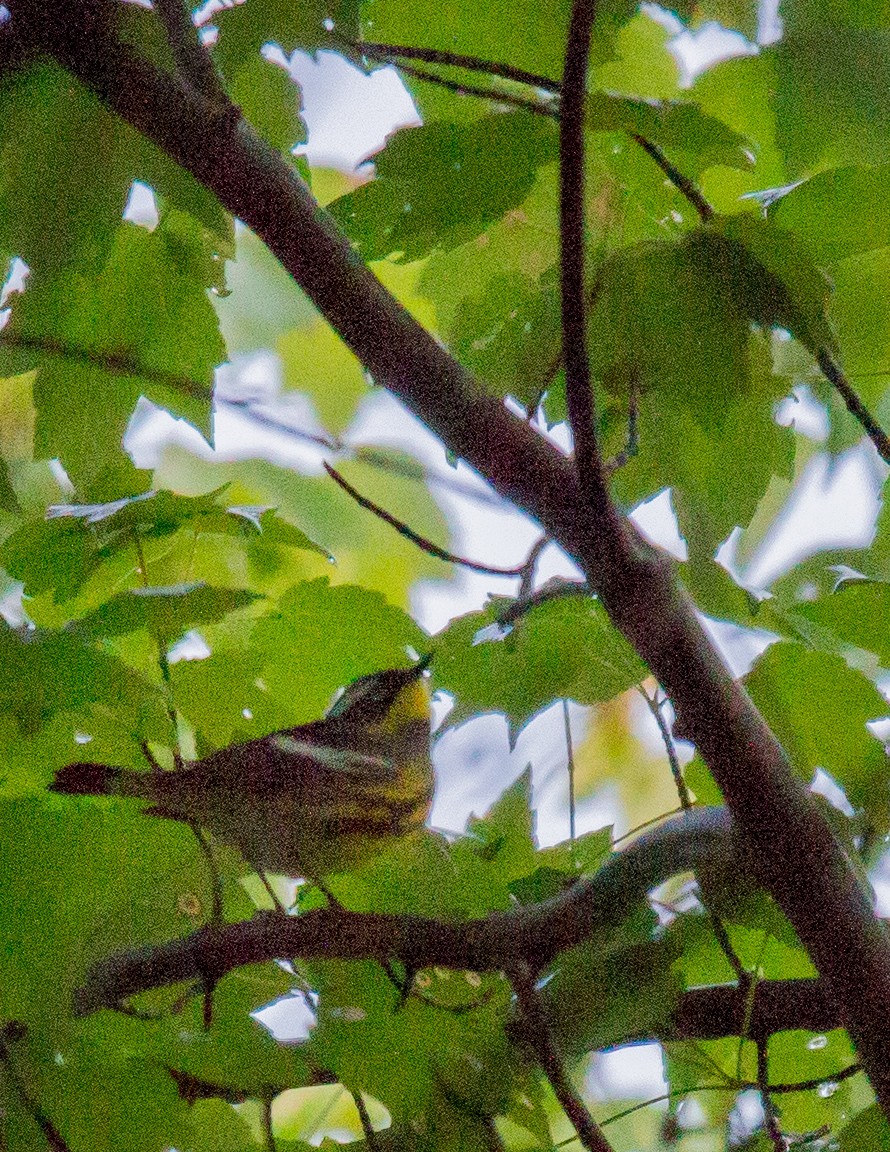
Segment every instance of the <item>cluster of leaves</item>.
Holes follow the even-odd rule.
[[[211,435],[214,369],[260,348],[277,355],[284,388],[308,392],[333,444],[372,389],[359,364],[251,236],[239,233],[212,195],[56,67],[40,62],[1,78],[0,251],[28,286],[12,293],[0,344],[0,590],[8,623],[0,631],[0,850],[6,882],[0,895],[0,1064],[5,1147],[137,1148],[248,1149],[266,1140],[265,1108],[280,1150],[333,1134],[377,1148],[550,1149],[573,1134],[511,1027],[515,1008],[504,977],[422,971],[406,1000],[395,976],[371,961],[259,966],[231,974],[214,991],[212,1028],[203,1027],[201,994],[183,989],[144,996],[139,1015],[72,1016],[72,995],[93,960],[184,934],[208,920],[214,897],[205,858],[191,830],[137,814],[128,803],[64,800],[45,792],[56,767],[84,758],[141,768],[146,745],[165,763],[318,717],[339,685],[431,645],[407,610],[412,585],[448,571],[349,503],[331,484],[258,460],[221,464],[169,449],[153,473],[134,470],[120,446],[141,397]],[[612,0],[598,21],[587,119],[591,350],[604,444],[620,452],[634,409],[639,451],[614,477],[615,496],[630,508],[668,489],[688,551],[682,575],[705,612],[777,635],[745,684],[805,781],[821,768],[843,792],[852,815],[830,813],[845,844],[873,848],[887,832],[888,759],[867,725],[887,710],[875,682],[890,658],[883,624],[890,609],[890,521],[882,513],[872,547],[803,562],[758,602],[714,559],[719,545],[743,527],[739,557],[755,551],[814,448],[774,418],[777,402],[805,383],[830,414],[829,450],[838,454],[862,433],[814,368],[820,351],[833,352],[877,416],[889,414],[883,293],[890,247],[887,19],[878,4],[800,1],[783,5],[784,35],[777,45],[717,65],[683,90],[664,29],[625,0]],[[410,78],[425,126],[396,134],[377,160],[375,180],[336,197],[330,211],[375,272],[497,398],[512,397],[552,426],[566,419],[560,360],[557,101],[532,92],[533,111],[471,98]],[[227,89],[258,133],[287,153],[302,140],[298,91],[265,46],[311,52],[366,38],[464,52],[559,76],[569,5],[524,0],[471,13],[428,0],[290,4],[251,0],[221,12],[213,56]],[[454,698],[448,729],[486,711],[506,715],[513,736],[556,699],[607,705],[644,679],[646,670],[591,597],[544,603],[505,629],[502,601],[454,621],[435,641],[434,685]],[[549,896],[608,855],[607,832],[537,850],[525,778],[454,843],[430,832],[330,885],[348,908],[466,918]],[[733,978],[698,906],[662,926],[646,906],[623,928],[559,958],[541,997],[566,1060],[664,1029],[682,990]],[[754,1044],[733,1038],[666,1047],[665,1077],[677,1093],[703,1085],[700,1147],[723,1147],[741,1086],[759,1079]],[[735,956],[761,979],[811,976],[810,963],[780,915],[757,894],[728,892],[719,907]],[[860,1078],[826,1093],[812,1088],[782,1095],[782,1122],[788,1131],[838,1130],[841,1149],[890,1148],[890,1135]],[[350,473],[424,534],[441,540],[446,527],[411,461],[380,453]],[[814,1047],[796,1031],[771,1038],[768,1075],[776,1083],[826,1078],[853,1059],[844,1032]],[[233,852],[214,848],[225,917],[246,918],[263,896]],[[154,12],[127,4],[119,31],[161,69],[174,66]],[[615,1147],[671,1144],[652,1109],[616,1123]],[[716,0],[679,9],[754,34],[757,4]],[[313,1019],[296,1042],[278,1043],[254,1015],[272,1002]],[[633,137],[659,147],[716,209],[705,220]],[[152,189],[159,218],[152,228],[122,218],[135,180]],[[699,801],[721,800],[698,757],[685,774]],[[372,1121],[392,1125],[368,1140],[349,1093],[368,1095]],[[838,562],[866,576],[834,587]],[[331,178],[311,173],[321,199],[330,199]],[[297,912],[319,896],[302,888]]]

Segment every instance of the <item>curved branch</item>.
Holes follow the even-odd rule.
[[[363,495],[352,485],[331,465],[323,460],[322,465],[329,476],[361,507],[370,512],[418,547],[422,551],[444,562],[463,567],[478,573],[500,577],[521,577],[527,569],[527,561],[518,566],[508,567],[491,566],[462,557],[443,548],[414,531],[409,525]]]
[[[217,979],[237,967],[283,957],[400,960],[410,971],[432,966],[479,971],[512,970],[522,961],[536,974],[558,954],[588,938],[595,931],[619,925],[651,889],[678,872],[691,870],[708,861],[732,862],[739,846],[728,813],[722,808],[702,809],[683,814],[648,832],[595,873],[550,900],[463,922],[448,922],[411,915],[352,913],[336,905],[292,917],[261,911],[250,920],[222,926],[209,926],[169,943],[112,956],[94,965],[76,996],[76,1010],[82,1014],[117,1004],[137,993],[200,977]]]
[[[73,4],[54,25],[40,0],[13,0],[12,29],[55,57],[112,109],[152,140],[217,195],[222,204],[257,233],[380,384],[387,387],[460,457],[485,476],[497,491],[540,523],[549,536],[579,562],[615,622],[674,703],[682,731],[697,745],[745,835],[758,878],[776,899],[826,980],[881,1103],[890,1112],[890,1031],[885,1012],[890,999],[890,942],[839,843],[752,702],[730,675],[701,625],[692,603],[677,581],[673,562],[651,550],[627,520],[606,526],[596,522],[574,467],[528,425],[508,413],[391,295],[359,258],[294,170],[232,110],[223,112],[119,43]]]

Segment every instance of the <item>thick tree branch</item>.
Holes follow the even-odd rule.
[[[5,35],[26,33],[37,46],[49,52],[121,116],[155,142],[217,195],[223,205],[258,234],[376,379],[401,399],[457,456],[465,459],[580,563],[613,620],[647,664],[673,702],[683,734],[695,742],[745,834],[759,879],[777,900],[825,978],[881,1102],[890,1112],[890,944],[842,849],[750,699],[729,674],[702,627],[691,602],[677,582],[673,563],[647,546],[626,519],[606,529],[595,523],[573,466],[529,426],[509,414],[391,296],[358,257],[293,169],[233,111],[223,113],[171,76],[161,74],[90,21],[73,16],[57,25],[42,22],[57,15],[34,0],[15,0]]]
[[[573,0],[561,92],[560,129],[560,258],[562,347],[567,408],[573,439],[575,460],[582,490],[590,501],[598,532],[613,532],[614,511],[599,450],[596,428],[596,416],[587,343],[587,316],[589,305],[585,280],[585,158],[584,119],[590,38],[596,14],[596,0]]]
[[[77,1009],[83,1014],[104,1006],[116,1006],[133,994],[179,982],[219,977],[240,966],[283,957],[398,960],[410,971],[432,966],[479,971],[514,970],[523,961],[535,975],[561,952],[587,939],[596,930],[619,926],[653,887],[675,874],[719,861],[726,867],[736,866],[739,845],[726,810],[701,808],[679,816],[646,833],[595,873],[550,900],[463,922],[450,922],[410,915],[351,913],[336,905],[294,917],[260,912],[251,920],[223,926],[209,926],[170,943],[113,956],[94,965],[77,997]]]

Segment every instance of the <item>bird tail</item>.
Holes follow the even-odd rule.
[[[127,786],[130,777],[134,774],[117,767],[95,763],[77,763],[64,766],[56,774],[49,790],[57,793],[91,795],[126,795],[133,794]]]

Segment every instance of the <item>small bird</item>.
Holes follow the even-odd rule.
[[[387,670],[360,677],[351,683],[322,719],[216,751],[204,758],[171,771],[134,771],[97,763],[72,763],[58,771],[49,789],[57,793],[133,797],[149,802],[148,814],[199,824],[223,841],[235,845],[255,870],[319,879],[330,873],[348,870],[424,824],[431,805],[434,784],[430,745],[430,695],[423,674],[430,656],[410,668]]]

